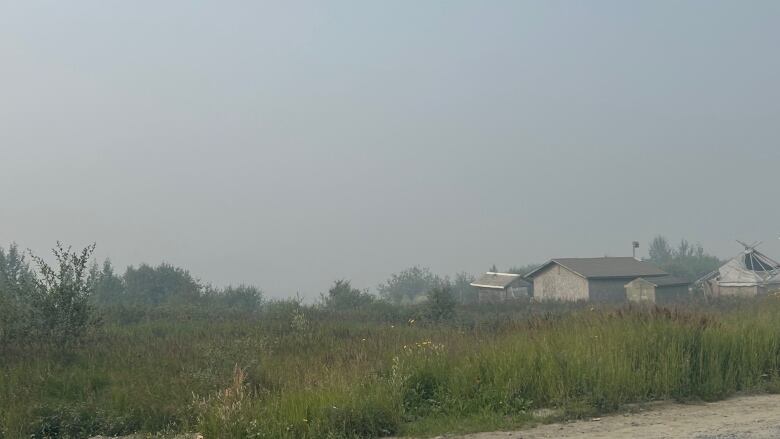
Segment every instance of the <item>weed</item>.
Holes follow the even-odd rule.
[[[414,309],[398,308],[394,314],[372,317],[373,308],[338,311],[289,302],[269,303],[262,311],[245,314],[226,309],[216,313],[185,306],[136,309],[133,318],[120,321],[104,317],[105,325],[88,334],[66,354],[44,342],[4,345],[0,362],[0,437],[78,437],[146,432],[200,432],[209,438],[364,438],[395,434],[432,434],[454,431],[511,427],[533,420],[533,413],[550,409],[564,417],[584,417],[610,411],[623,405],[670,398],[713,400],[741,391],[780,390],[780,302],[773,297],[753,300],[701,303],[671,308],[594,308],[570,305],[517,304],[489,317],[478,307],[458,308],[457,321],[418,325]]]

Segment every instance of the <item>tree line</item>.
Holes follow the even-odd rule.
[[[0,346],[12,340],[34,340],[64,345],[77,341],[90,329],[101,323],[99,309],[114,306],[132,306],[151,307],[163,305],[207,305],[213,308],[249,311],[257,309],[263,301],[263,294],[257,287],[242,285],[218,289],[197,280],[187,270],[164,263],[154,266],[143,264],[137,267],[129,266],[121,276],[115,270],[109,259],[100,265],[92,259],[94,244],[77,251],[58,242],[52,250],[54,261],[51,265],[43,258],[30,252],[21,251],[15,243],[6,250],[0,246]]]
[[[100,322],[98,310],[113,307],[138,307],[143,310],[158,307],[195,306],[218,310],[257,311],[267,302],[263,292],[255,286],[243,285],[216,288],[197,279],[188,270],[168,264],[129,266],[120,275],[108,258],[100,264],[92,258],[94,244],[78,251],[58,243],[52,251],[55,263],[51,266],[42,258],[11,243],[7,250],[0,247],[0,341],[23,337],[35,337],[58,341],[78,339],[83,333]],[[381,304],[393,306],[420,306],[426,317],[436,320],[451,317],[457,304],[477,303],[477,290],[469,285],[476,277],[463,271],[451,277],[440,276],[423,266],[413,266],[393,274],[376,287],[376,294],[356,288],[346,279],[336,280],[326,292],[321,294],[318,307],[335,310],[353,310]],[[668,272],[692,281],[718,268],[722,261],[706,252],[701,244],[691,244],[684,239],[674,248],[664,236],[656,236],[649,245],[649,260]],[[507,272],[525,275],[538,265],[508,267]],[[500,271],[494,264],[488,271]]]
[[[649,261],[671,274],[692,282],[717,269],[724,263],[718,257],[708,254],[700,243],[692,244],[687,239],[682,239],[674,248],[666,237],[658,235],[649,244]]]

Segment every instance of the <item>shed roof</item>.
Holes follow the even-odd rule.
[[[639,281],[648,283],[653,285],[657,287],[689,285],[691,282],[681,278],[670,275],[665,276],[658,276],[646,278],[642,277],[632,280],[629,284]]]
[[[487,288],[504,289],[514,282],[520,283],[524,286],[530,285],[517,274],[507,273],[487,272],[478,279],[469,285],[480,288]]]
[[[557,264],[585,278],[623,278],[657,276],[664,276],[669,274],[649,262],[641,261],[632,257],[600,257],[598,258],[560,258],[551,260],[526,275],[527,278],[531,278],[538,274],[542,270],[552,264]]]

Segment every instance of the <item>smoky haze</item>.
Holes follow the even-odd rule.
[[[97,241],[99,258],[110,257],[117,266],[168,261],[218,285],[244,282],[258,285],[271,296],[316,295],[337,278],[352,279],[355,286],[372,288],[392,273],[418,263],[442,274],[540,262],[553,257],[631,255],[631,240],[642,241],[641,255],[655,234],[702,243],[706,250],[724,258],[741,250],[734,240],[764,240],[763,252],[780,258],[780,212],[777,195],[780,154],[780,59],[778,55],[780,3],[772,1],[414,2],[40,2],[4,2],[0,15],[0,246],[15,241],[42,254],[58,239],[78,246]]]

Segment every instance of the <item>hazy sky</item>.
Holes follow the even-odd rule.
[[[630,255],[632,239],[645,243],[659,232],[675,241],[685,236],[724,258],[741,250],[734,240],[765,240],[764,251],[780,258],[780,55],[780,1],[735,1],[471,1],[229,2],[227,1],[12,1],[0,3],[0,246],[13,241],[42,253],[59,240],[79,246],[96,241],[98,258],[109,257],[119,266],[166,260],[218,285],[243,282],[257,284],[272,295],[316,295],[337,278],[352,279],[355,286],[372,288],[391,273],[419,263],[443,274],[540,262],[553,257]]]

